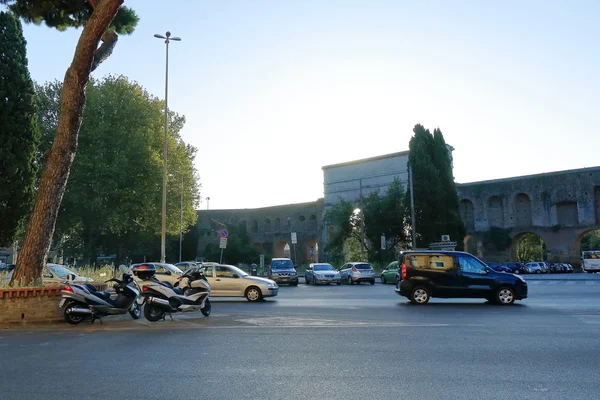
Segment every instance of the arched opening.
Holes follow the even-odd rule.
[[[257,233],[258,229],[258,221],[256,220],[252,220],[251,222],[250,229],[251,233]]]
[[[600,226],[600,186],[595,186],[594,191],[594,200],[595,212],[596,224]]]
[[[291,258],[291,249],[289,244],[287,242],[284,247],[284,253],[283,257],[287,258]]]
[[[267,218],[266,218],[264,223],[264,227],[265,233],[270,233],[272,228],[271,223],[271,219]]]
[[[511,254],[513,260],[525,263],[535,261],[545,261],[546,257],[546,246],[543,240],[540,236],[530,232],[526,232],[519,234],[513,238],[513,242]]]
[[[461,200],[459,205],[460,209],[460,214],[467,231],[474,231],[474,207],[471,201],[467,199]]]
[[[556,208],[557,224],[563,226],[576,226],[579,224],[578,213],[577,202],[571,201],[566,201],[564,202],[560,202],[555,205]]]
[[[288,257],[290,255],[286,256],[285,249],[287,246],[288,250],[288,255],[289,253],[289,244],[285,241],[280,241],[276,243],[275,244],[273,248],[273,258],[277,258]]]
[[[596,230],[588,231],[581,235],[579,242],[580,247],[579,250],[580,252],[584,251],[595,250],[600,250],[600,229]]]
[[[302,215],[300,216],[299,217],[299,221],[303,222],[307,219]]]
[[[318,258],[318,247],[316,241],[313,239],[305,243],[304,248],[304,261],[308,263],[313,262],[317,262]]]
[[[335,226],[331,225],[329,227],[328,225],[327,237],[327,241],[330,242],[334,236],[336,232]]]
[[[471,235],[466,235],[463,241],[464,249],[464,251],[477,256],[477,243],[476,238],[475,238]]]
[[[520,193],[515,196],[514,207],[514,213],[516,221],[516,226],[520,228],[527,228],[532,226],[531,215],[531,202],[528,194]]]
[[[243,232],[247,232],[247,222],[244,220],[242,220],[238,222],[238,228]]]
[[[503,203],[502,199],[498,196],[491,196],[488,200],[488,223],[490,227],[495,227],[504,228],[504,214]]]

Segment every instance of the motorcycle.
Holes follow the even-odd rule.
[[[185,288],[175,287],[169,282],[161,282],[154,277],[155,273],[155,269],[153,265],[149,264],[143,264],[135,267],[132,271],[139,281],[139,285],[142,290],[142,295],[144,299],[144,315],[147,320],[151,322],[155,322],[165,318],[167,313],[172,320],[172,313],[189,311],[200,309],[203,315],[207,317],[211,314],[211,304],[209,299],[210,291],[210,285],[201,270],[197,269],[187,273],[182,276],[182,282],[186,281],[180,285]]]
[[[141,302],[140,289],[133,277],[127,274],[123,274],[122,281],[115,278],[107,280],[106,283],[115,282],[114,288],[117,296],[111,296],[111,293],[107,291],[100,291],[90,284],[76,284],[72,282],[65,282],[66,286],[61,290],[62,296],[59,307],[63,309],[63,314],[66,321],[70,324],[76,325],[80,323],[87,317],[91,317],[93,323],[96,319],[100,319],[101,323],[104,316],[124,314],[128,312],[132,318],[137,319],[141,318]]]

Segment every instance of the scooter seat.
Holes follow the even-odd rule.
[[[174,287],[172,290],[177,294],[179,295],[183,295],[184,293],[183,289],[182,289],[178,287]]]
[[[184,293],[182,289],[178,287],[174,287],[171,282],[165,281],[161,281],[160,284],[173,290],[176,294],[181,295],[185,294]]]
[[[84,284],[85,287],[92,293],[98,292],[97,291],[97,290],[95,286],[90,284]]]
[[[96,296],[104,300],[106,300],[110,301],[110,293],[109,293],[106,291],[97,291],[93,293]]]

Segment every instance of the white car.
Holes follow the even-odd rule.
[[[45,265],[42,272],[42,281],[44,285],[53,284],[61,284],[67,281],[71,281],[74,283],[89,283],[93,281],[93,279],[87,277],[83,277],[79,275],[75,272],[62,265],[58,264],[52,264],[50,263]],[[8,282],[11,280],[14,270],[12,270],[3,281]]]
[[[178,283],[180,279],[183,275],[183,271],[179,268],[174,265],[165,263],[151,262],[145,263],[135,264],[131,266],[131,269],[139,265],[145,264],[146,265],[153,265],[156,271],[154,277],[158,280],[162,282],[168,282],[174,286]]]
[[[203,272],[211,287],[210,297],[245,297],[249,301],[254,302],[266,297],[275,297],[278,293],[278,285],[272,280],[255,276],[251,276],[242,270],[234,266],[208,263],[202,265]]]

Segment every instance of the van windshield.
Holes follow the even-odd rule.
[[[294,265],[291,260],[273,260],[271,264],[271,269],[275,270],[276,269],[280,270],[283,269],[294,269]]]

